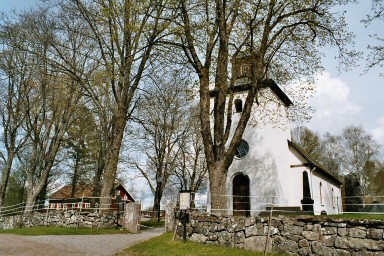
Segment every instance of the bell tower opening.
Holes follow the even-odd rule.
[[[236,113],[241,113],[243,111],[242,100],[240,99],[236,99],[234,102]]]

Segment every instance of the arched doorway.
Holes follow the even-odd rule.
[[[250,199],[249,178],[248,176],[241,173],[236,175],[233,180],[233,215],[236,216],[250,216]]]

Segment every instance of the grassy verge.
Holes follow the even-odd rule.
[[[32,227],[30,228],[20,228],[5,230],[0,230],[0,234],[8,234],[27,235],[31,236],[48,235],[87,235],[110,234],[120,234],[127,233],[127,231],[118,229],[101,229],[93,228],[95,229],[85,228],[81,228],[75,229],[77,228],[55,227]]]
[[[167,233],[160,236],[151,239],[128,248],[117,254],[117,256],[138,256],[136,255],[145,256],[170,256],[168,255],[177,256],[204,256],[208,255],[213,256],[258,256],[264,255],[263,253],[259,253],[247,251],[240,249],[227,248],[211,245],[199,244],[192,242],[172,241],[173,233]],[[270,255],[275,255],[273,254],[267,254]]]

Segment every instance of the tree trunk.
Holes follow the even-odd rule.
[[[101,211],[108,211],[107,207],[110,208],[111,200],[111,195],[116,176],[119,157],[124,131],[126,125],[125,114],[123,113],[119,113],[115,116],[114,129],[113,136],[111,145],[109,149],[109,152],[103,177],[103,182],[101,191],[100,196],[100,203],[99,207],[102,208]],[[121,109],[120,112],[124,112]]]
[[[95,170],[95,175],[93,179],[93,197],[100,197],[101,189],[101,179],[105,166],[105,156],[103,152],[103,147],[101,147],[98,158],[97,164]],[[98,202],[100,201],[98,200],[97,200]]]
[[[218,164],[209,170],[210,187],[211,199],[211,209],[212,213],[217,214],[226,214],[227,212],[227,200],[226,185],[227,173],[224,167],[224,165],[220,164]]]
[[[72,179],[72,183],[71,186],[72,184],[71,193],[71,198],[74,198],[75,196],[76,187],[77,181],[78,172],[79,162],[79,157],[80,159],[79,155],[81,155],[77,152],[76,151],[75,162],[74,171]]]
[[[190,205],[190,209],[194,209],[196,207],[195,202],[195,192],[194,191],[192,192],[191,190],[191,198]]]
[[[0,187],[0,214],[1,212],[1,208],[3,207],[5,199],[5,195],[8,184],[8,182],[12,165],[12,162],[15,154],[14,153],[12,149],[9,153],[8,151],[8,156],[6,164],[3,171],[2,176]]]
[[[39,194],[36,198],[37,205],[37,209],[45,208],[44,207],[44,202],[47,197],[48,181],[48,176],[45,182],[45,184],[41,190]]]
[[[160,221],[160,206],[162,194],[161,182],[158,182],[156,188],[154,198],[153,212],[156,217],[159,223]]]
[[[35,205],[36,197],[35,193],[30,192],[32,193],[27,193],[27,197],[24,211],[24,215],[27,215],[32,213]],[[33,188],[30,186],[28,186],[28,190]]]

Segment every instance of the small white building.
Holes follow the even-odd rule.
[[[255,103],[252,116],[246,128],[234,160],[228,171],[227,180],[228,214],[238,215],[255,216],[269,209],[273,201],[274,209],[280,212],[292,212],[305,211],[311,214],[342,214],[341,189],[342,183],[328,171],[323,168],[297,145],[291,141],[291,133],[287,110],[293,104],[287,95],[278,87],[276,83],[271,80],[266,82],[261,90],[258,98],[259,104]],[[245,98],[250,87],[247,83],[248,79],[243,73],[250,69],[243,66],[245,62],[240,62],[241,66],[234,63],[234,72],[239,74],[234,87],[233,128],[237,125],[243,109]],[[212,98],[215,92],[211,91]]]

